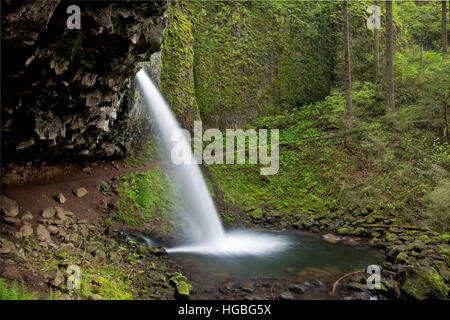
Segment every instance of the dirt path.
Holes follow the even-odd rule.
[[[65,210],[76,213],[79,218],[83,219],[87,219],[89,223],[95,223],[97,219],[101,214],[100,210],[104,196],[98,189],[102,182],[133,172],[142,172],[162,164],[162,162],[155,162],[149,165],[137,168],[126,168],[121,161],[109,163],[95,164],[82,166],[78,164],[64,165],[41,173],[32,181],[21,183],[14,183],[2,184],[1,189],[1,193],[15,200],[19,206],[19,217],[26,211],[32,212],[34,218],[32,223],[37,224],[37,220],[41,218],[40,212],[49,207],[59,206]],[[88,192],[83,198],[79,198],[74,194],[74,190],[81,187],[85,188]],[[59,203],[55,197],[58,193],[62,193],[67,201],[63,204]]]

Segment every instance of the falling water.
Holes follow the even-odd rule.
[[[198,164],[184,164],[175,165],[175,179],[180,186],[184,202],[184,214],[188,215],[189,224],[186,228],[186,232],[191,244],[179,247],[168,249],[167,252],[191,252],[207,254],[233,254],[237,255],[256,254],[266,254],[279,250],[288,245],[288,240],[282,237],[276,237],[255,232],[244,231],[225,233],[221,223],[216,209]],[[173,132],[181,129],[176,119],[167,103],[144,70],[140,70],[136,75],[137,81],[151,116],[155,121],[164,145],[169,151],[181,141],[175,142],[171,140]],[[183,137],[184,150],[189,150],[191,160],[193,157],[189,142]]]

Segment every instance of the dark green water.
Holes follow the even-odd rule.
[[[309,268],[322,268],[324,269],[333,268],[343,273],[349,272],[353,270],[364,268],[372,264],[378,264],[382,261],[379,251],[363,246],[350,245],[343,242],[335,243],[330,243],[324,240],[320,236],[303,233],[285,233],[264,231],[263,233],[286,236],[290,241],[290,245],[283,251],[261,256],[245,255],[234,256],[208,255],[192,253],[173,253],[171,255],[183,261],[188,261],[200,270],[211,272],[226,272],[233,276],[240,278],[246,278],[254,276],[269,275],[283,276],[293,272],[293,268],[298,271],[305,270]]]
[[[275,236],[282,236],[289,240],[290,245],[283,251],[261,256],[249,255],[226,256],[191,253],[172,253],[175,262],[184,268],[195,288],[200,289],[198,298],[219,298],[234,299],[251,298],[255,296],[269,298],[286,291],[289,286],[316,281],[320,281],[323,285],[294,298],[299,299],[328,299],[343,298],[343,296],[331,296],[330,292],[333,284],[339,277],[346,273],[365,268],[370,265],[377,265],[381,264],[383,257],[381,252],[363,245],[346,244],[344,240],[337,243],[329,243],[316,234],[293,232],[281,232],[259,231]],[[239,293],[231,288],[240,286],[249,287],[254,291],[247,294]],[[236,293],[225,296],[214,292],[225,287]]]

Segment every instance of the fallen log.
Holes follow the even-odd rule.
[[[418,230],[420,231],[425,230],[421,227],[417,226],[412,226],[394,225],[384,225],[370,224],[366,224],[364,225],[360,225],[361,227],[378,228],[385,228],[387,229],[392,228],[396,228],[412,230]]]
[[[354,274],[361,273],[365,272],[365,270],[356,270],[358,271],[354,271],[346,274],[340,277],[333,285],[332,294],[334,295],[337,284],[342,280],[347,277]]]

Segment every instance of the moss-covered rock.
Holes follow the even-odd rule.
[[[403,251],[399,253],[396,258],[395,261],[396,264],[402,264],[407,263],[408,258],[408,254],[407,256],[406,252]]]
[[[430,299],[443,299],[447,298],[448,293],[449,289],[445,283],[444,280],[434,268],[428,267],[422,267],[420,268],[407,268],[405,276],[405,280],[401,288],[401,289],[408,297],[419,300]]]
[[[250,213],[250,216],[253,217],[251,218],[255,220],[259,220],[263,217],[263,213],[264,214],[262,209],[260,208],[258,208],[256,209]]]

